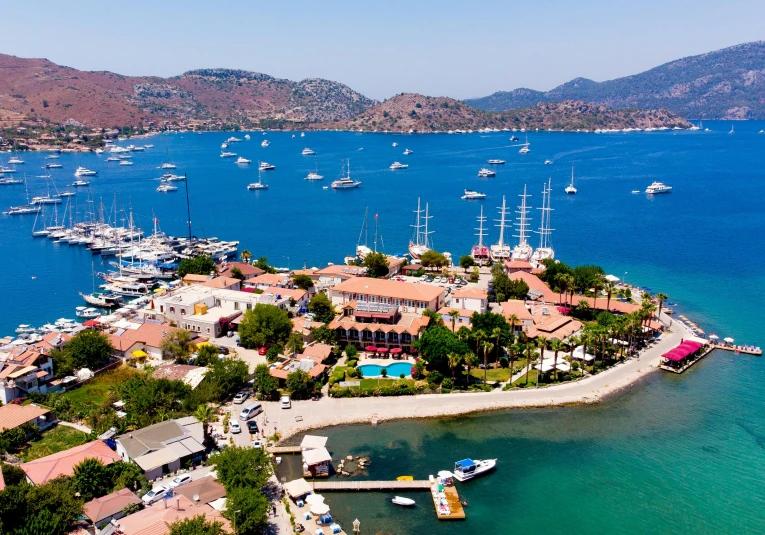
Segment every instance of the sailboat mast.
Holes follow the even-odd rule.
[[[378,239],[379,225],[378,214],[375,214],[375,224],[374,245],[374,252],[377,253],[377,245]]]
[[[523,246],[527,244],[527,238],[529,221],[528,214],[528,208],[526,204],[526,200],[528,196],[526,185],[524,185],[524,194],[519,195],[522,199],[521,205],[519,206],[517,227],[518,227],[519,234],[515,236],[519,238],[519,245]]]
[[[501,248],[504,244],[505,217],[506,213],[506,199],[503,194],[502,201],[502,205],[500,209],[500,220],[499,229],[500,229],[498,245]]]
[[[188,183],[186,173],[184,173],[184,180],[186,197],[187,211],[188,238],[190,244],[192,237],[191,221],[190,210]],[[259,167],[259,182],[260,180],[260,165]]]
[[[484,247],[483,238],[485,236],[483,224],[486,220],[483,214],[483,207],[481,206],[480,210],[480,214],[478,218],[479,226],[477,234],[479,238],[478,247]]]

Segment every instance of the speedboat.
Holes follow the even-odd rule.
[[[396,496],[391,500],[393,504],[408,507],[414,506],[416,504],[415,500],[412,499],[399,496]]]
[[[19,179],[9,178],[2,178],[1,179],[2,175],[0,175],[0,185],[12,185],[21,184],[24,182],[23,181]]]
[[[553,163],[552,160],[546,159],[544,163],[546,165],[551,165]]]
[[[176,169],[176,165],[172,163],[168,162],[164,162],[160,167],[160,169]]]
[[[128,166],[133,165],[133,162],[130,160],[125,159],[127,160],[121,160],[119,164],[121,166]]]
[[[403,164],[397,161],[392,164],[388,167],[392,170],[395,170],[408,168],[408,164]]]
[[[89,182],[82,180],[77,180],[70,185],[74,187],[89,186]]]
[[[266,139],[261,142],[261,146],[264,147],[268,147],[270,145],[270,141],[269,141]]]
[[[480,177],[492,177],[496,176],[496,172],[492,170],[485,168],[483,168],[479,170],[478,175]]]
[[[178,187],[171,184],[161,184],[161,185],[157,187],[156,191],[159,192],[173,192],[178,190]]]
[[[121,160],[117,157],[115,156],[111,156],[107,158],[106,161],[119,161]]]
[[[62,168],[63,167],[62,164],[58,163],[49,163],[45,165],[45,168],[50,169],[58,168]]]
[[[225,152],[221,152],[220,157],[222,158],[233,157],[237,156],[237,154],[233,152],[223,151]]]
[[[275,166],[264,161],[260,163],[259,169],[263,171],[270,170],[274,170]]]
[[[305,180],[313,181],[318,180],[322,180],[323,176],[315,172],[310,172],[305,178]]]
[[[21,159],[18,157],[13,157],[8,160],[9,165],[10,164],[24,164],[25,162]]]
[[[398,145],[398,143],[394,142],[392,143],[392,147],[397,147]]]
[[[403,153],[404,155],[408,155],[414,152],[413,150],[407,148]]]
[[[84,167],[78,167],[74,174],[74,176],[78,177],[83,176],[93,176],[97,175],[97,172],[95,171],[90,170]]]
[[[88,304],[102,308],[116,308],[122,305],[124,299],[120,296],[106,292],[95,292],[91,294],[86,294],[80,293],[80,295],[84,300]]]
[[[455,467],[453,472],[454,478],[461,482],[467,481],[484,474],[492,470],[496,467],[496,463],[497,459],[479,460],[464,459],[455,463]]]
[[[252,137],[248,134],[247,134],[243,137],[247,140],[250,140],[251,138]]]
[[[509,141],[518,141],[519,139],[518,137],[513,135],[509,139]]]
[[[488,162],[489,164],[496,165],[502,165],[506,163],[506,161],[505,160],[497,159],[489,159]]]
[[[237,164],[247,164],[251,163],[251,160],[245,158],[240,156],[236,161]]]
[[[486,198],[486,194],[468,189],[464,190],[464,195],[460,199],[467,200],[477,200]]]
[[[225,142],[224,141],[221,145],[221,149],[226,149],[228,148],[228,144]]]
[[[303,155],[312,155],[317,154],[312,149],[308,148],[304,148],[302,152],[300,153]]]
[[[530,152],[530,147],[529,149],[528,144],[524,145],[519,151],[520,154],[525,154]]]
[[[664,184],[662,182],[654,181],[651,185],[646,188],[645,193],[650,194],[668,193],[672,191],[672,187]]]

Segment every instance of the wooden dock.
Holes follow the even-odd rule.
[[[329,481],[317,481],[309,482],[316,491],[378,491],[401,490],[426,490],[430,488],[430,481],[424,480],[398,481],[400,480],[384,481],[354,480],[335,480]]]
[[[277,454],[292,453],[294,454],[301,453],[301,446],[276,446],[274,447],[267,447],[266,450],[268,453]]]
[[[728,344],[720,343],[714,343],[710,344],[713,349],[719,349],[744,354],[759,356],[763,355],[762,349],[758,347],[746,346],[737,346]]]
[[[431,494],[434,504],[438,520],[461,520],[466,518],[466,515],[458,493],[455,487],[451,485],[445,486],[443,491],[449,510],[449,514],[443,514],[439,509],[438,484],[436,483],[430,486]]]

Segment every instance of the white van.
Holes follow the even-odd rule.
[[[239,420],[246,421],[254,417],[263,412],[262,404],[258,403],[252,403],[247,406],[243,408],[239,415]]]

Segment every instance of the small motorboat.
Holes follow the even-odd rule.
[[[412,481],[414,480],[413,476],[409,475],[403,475],[398,477],[397,476],[397,481]]]
[[[393,504],[406,507],[410,507],[415,505],[416,504],[415,500],[412,499],[399,496],[396,496],[391,500]]]

